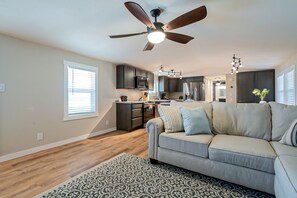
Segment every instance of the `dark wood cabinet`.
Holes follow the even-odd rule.
[[[116,106],[116,119],[117,130],[130,131],[134,130],[138,128],[143,128],[144,118],[143,103],[117,103]]]
[[[147,77],[147,71],[146,71],[136,68],[135,71],[135,76]]]
[[[135,87],[135,68],[131,66],[123,65],[118,65],[116,69],[116,88],[119,89],[134,89]]]
[[[265,71],[243,72],[237,74],[237,102],[240,103],[257,103],[259,102],[259,98],[255,96],[251,92],[256,88],[262,90],[266,88],[270,90],[269,94],[266,96],[265,101],[275,101],[275,71],[273,70],[265,70]]]
[[[204,82],[204,78],[203,76],[191,77],[181,78],[183,79],[175,78],[170,78],[166,76],[160,76],[159,79],[159,91],[162,92],[183,92],[183,83],[188,83],[189,86],[191,82],[197,82],[202,83]]]
[[[148,84],[149,90],[154,90],[154,74],[150,72],[147,72]]]
[[[159,92],[177,92],[178,86],[178,80],[180,79],[176,78],[170,78],[166,76],[160,76],[159,79]]]
[[[178,88],[178,80],[180,79],[176,78],[169,78],[168,81],[169,85],[168,83],[168,91],[171,92],[177,92]]]
[[[168,92],[169,90],[169,85],[168,87],[169,83],[169,78],[165,76],[160,76],[159,79],[159,92]]]
[[[183,92],[183,83],[185,82],[185,78],[181,78],[183,79],[178,79],[177,88],[177,92]]]
[[[154,74],[150,72],[136,68],[132,66],[126,65],[117,65],[116,70],[116,88],[119,89],[135,89],[136,87],[135,80],[136,82],[135,77],[138,76],[148,78],[148,88],[149,90],[153,90],[154,88]]]

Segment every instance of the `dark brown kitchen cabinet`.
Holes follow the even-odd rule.
[[[178,90],[178,84],[180,79],[176,78],[170,78],[166,76],[162,76],[160,77],[159,78],[159,91],[162,92],[177,92]]]
[[[180,79],[176,78],[169,78],[168,81],[169,84],[168,87],[169,90],[167,91],[172,92],[177,92],[178,90],[178,80]]]
[[[144,114],[143,107],[143,103],[126,103],[122,102],[124,103],[117,103],[116,106],[116,120],[117,130],[130,131],[134,130],[138,128],[143,128],[144,120]]]
[[[147,72],[148,84],[149,90],[154,90],[154,74],[150,72]]]
[[[160,76],[159,79],[159,92],[168,92],[169,90],[169,78],[166,76]]]
[[[134,89],[135,87],[135,68],[131,66],[125,65],[118,65],[116,68],[116,88],[119,89]]]
[[[135,71],[135,76],[147,77],[147,71],[146,71],[136,68]]]
[[[242,72],[238,73],[237,76],[237,102],[240,103],[257,103],[259,102],[259,98],[253,95],[252,92],[255,88],[262,90],[266,88],[270,90],[269,94],[266,96],[265,101],[275,101],[275,71],[273,70],[266,70],[264,71]]]
[[[183,83],[185,82],[185,78],[181,79],[178,79],[177,90],[177,92],[183,92]]]

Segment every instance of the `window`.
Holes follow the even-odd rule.
[[[64,76],[65,80],[64,85],[64,120],[78,119],[90,117],[98,116],[97,103],[98,99],[97,99],[98,69],[97,67],[94,67],[80,64],[67,61],[64,61]]]
[[[291,66],[283,72],[278,75],[277,78],[277,102],[290,105],[295,105],[295,66]]]

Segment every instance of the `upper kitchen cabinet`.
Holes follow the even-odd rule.
[[[154,74],[150,72],[136,68],[132,66],[126,65],[117,65],[116,70],[116,88],[119,89],[134,89],[137,87],[136,84],[136,78],[134,77],[138,76],[146,78],[148,78],[148,88],[149,90],[153,90],[154,88]]]
[[[197,83],[204,82],[204,77],[202,76],[190,77],[186,77],[181,79],[177,78],[170,78],[166,76],[160,76],[159,79],[159,91],[162,92],[183,92],[183,83],[188,83],[189,86],[191,84],[189,83],[199,82]]]
[[[169,78],[165,76],[159,76],[159,92],[168,92],[169,90],[169,81],[168,83]]]
[[[270,91],[268,95],[266,96],[265,101],[275,101],[275,71],[273,70],[265,70],[265,71],[243,72],[237,74],[237,102],[240,103],[257,103],[259,102],[259,98],[253,95],[252,92],[254,88],[258,88],[258,89],[262,90],[266,87]]]
[[[147,77],[147,73],[149,72],[136,68],[135,71],[135,76]]]
[[[175,78],[169,78],[168,83],[169,83],[168,87],[168,91],[171,92],[177,92],[178,90],[178,81],[181,79]]]
[[[148,84],[149,90],[154,90],[154,74],[150,72],[147,72]]]
[[[135,68],[131,66],[125,65],[118,65],[116,69],[116,88],[119,89],[134,89],[135,87]]]

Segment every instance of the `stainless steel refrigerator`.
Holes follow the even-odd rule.
[[[205,86],[203,82],[188,82],[190,83],[185,82],[184,84],[183,82],[183,95],[184,99],[190,99],[196,101],[205,101]]]

